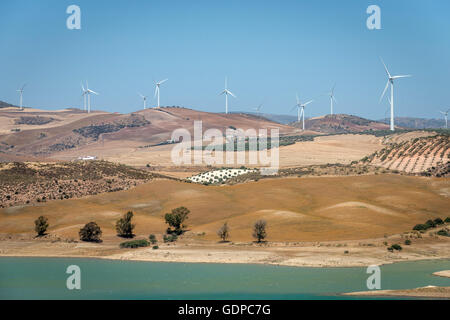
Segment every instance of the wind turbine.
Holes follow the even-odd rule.
[[[143,100],[143,105],[144,111],[146,108],[146,104],[147,96],[145,96],[140,93],[139,94],[140,96]]]
[[[26,85],[27,84],[25,84],[21,87],[22,88],[15,91],[19,92],[20,96],[20,110],[23,110],[23,95],[24,89]]]
[[[263,105],[264,104],[261,104],[257,107],[253,108],[253,110],[255,110],[258,116],[259,114],[260,116],[260,111]]]
[[[83,83],[81,82],[82,95],[84,100],[84,110],[85,112],[87,107],[86,102],[86,98],[88,94],[88,92],[84,87]]]
[[[225,113],[228,114],[228,95],[230,95],[235,98],[237,97],[232,93],[232,92],[228,90],[227,85],[227,78],[225,78],[225,87],[224,91],[223,91],[218,95],[222,95],[225,94]]]
[[[388,77],[388,80],[385,87],[380,99],[380,103],[383,98],[388,88],[389,84],[391,84],[391,95],[389,101],[391,106],[390,115],[390,129],[391,131],[395,131],[394,122],[394,80],[402,78],[411,77],[411,75],[404,75],[392,76],[388,70],[383,60],[380,58],[383,64]]]
[[[83,95],[86,95],[87,97],[87,104],[88,112],[89,114],[91,110],[90,97],[91,94],[99,95],[98,93],[90,89],[89,90],[88,83],[86,80],[86,89],[82,86],[83,91]]]
[[[300,122],[301,117],[302,119],[302,124],[303,132],[305,129],[305,112],[304,110],[306,106],[314,101],[315,100],[311,100],[307,102],[302,104],[299,99],[298,94],[296,96],[296,100],[297,102],[293,109],[291,109],[291,111],[297,108],[298,118],[298,122]]]
[[[445,128],[448,129],[448,114],[450,110],[449,108],[448,110],[444,112],[443,111],[439,111],[443,116],[444,114],[445,124]]]
[[[157,106],[159,109],[160,105],[160,85],[169,80],[167,79],[160,81],[156,83],[155,92],[155,96],[157,96],[157,102],[158,102]]]
[[[329,91],[328,95],[330,98],[331,107],[330,108],[330,115],[333,115],[333,102],[336,102],[337,104],[337,100],[335,98],[334,94],[335,86],[337,85],[334,85],[330,92]]]

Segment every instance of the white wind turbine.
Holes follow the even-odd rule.
[[[84,87],[83,83],[81,82],[82,95],[84,100],[84,111],[86,111],[87,107],[87,103],[86,99],[87,99],[88,92]]]
[[[297,102],[293,109],[291,109],[291,111],[297,108],[298,120],[299,123],[301,118],[302,120],[302,124],[303,132],[305,129],[305,112],[304,110],[306,106],[314,101],[315,100],[311,100],[307,102],[302,104],[299,99],[298,94],[296,96],[296,100]]]
[[[138,93],[143,100],[143,107],[145,111],[146,107],[147,96],[145,96],[140,93]]]
[[[259,114],[260,116],[260,111],[263,105],[264,104],[261,104],[257,107],[253,108],[253,110],[255,110],[258,116]]]
[[[21,87],[22,88],[15,91],[19,92],[20,96],[20,110],[23,110],[23,95],[24,89],[26,85],[27,84],[25,84]]]
[[[336,101],[334,93],[335,87],[337,85],[334,85],[330,92],[329,91],[328,95],[330,98],[330,104],[331,102],[330,111],[330,115],[333,115],[333,104],[334,102],[337,103],[337,99]]]
[[[169,80],[167,79],[160,81],[155,84],[155,98],[157,95],[157,102],[158,102],[157,106],[159,109],[160,105],[160,88],[161,84],[162,84],[167,81]]]
[[[388,80],[385,87],[380,99],[380,103],[383,98],[388,88],[389,84],[391,84],[391,95],[389,100],[391,108],[390,113],[390,130],[393,131],[395,130],[394,121],[394,80],[402,78],[411,77],[411,75],[404,75],[392,76],[388,70],[383,60],[381,59],[388,77]]]
[[[86,95],[87,97],[87,110],[89,114],[91,110],[90,97],[91,94],[99,95],[98,93],[90,89],[89,89],[88,85],[88,81],[86,81],[86,89],[85,89],[82,84],[83,96],[85,96],[85,110],[86,108]]]
[[[443,112],[444,111],[438,111],[444,116],[445,122],[445,128],[448,129],[448,114],[450,110],[449,108],[447,111]]]
[[[225,113],[228,114],[228,95],[230,95],[235,98],[237,97],[232,93],[232,92],[228,90],[227,85],[227,78],[225,78],[225,86],[224,90],[218,95],[221,95],[225,94]]]

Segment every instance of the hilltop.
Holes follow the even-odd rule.
[[[352,115],[340,114],[328,115],[307,119],[305,119],[305,128],[308,130],[324,133],[332,134],[341,133],[357,133],[371,131],[387,130],[390,128],[387,124],[367,119]],[[298,128],[302,128],[302,123],[297,122],[291,123],[291,125]]]
[[[37,163],[0,163],[0,208],[53,200],[62,200],[109,192],[126,190],[161,176],[126,166],[102,161],[79,161],[77,162]]]
[[[19,107],[8,103],[3,101],[0,101],[0,108],[19,108]]]
[[[415,129],[441,129],[445,128],[445,121],[442,119],[427,119],[423,118],[403,117],[396,117],[395,120],[396,125],[400,127]],[[389,123],[389,119],[382,119],[378,122]]]

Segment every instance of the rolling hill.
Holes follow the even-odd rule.
[[[387,130],[390,128],[387,124],[376,121],[365,119],[357,116],[342,114],[338,114],[334,115],[328,115],[307,119],[305,119],[305,129],[323,133],[335,134],[338,133],[358,133],[368,131]],[[295,122],[290,125],[298,128],[302,128],[302,123]]]
[[[4,102],[5,101],[0,101],[0,109],[3,108],[18,108],[20,107]]]
[[[292,127],[280,124],[254,116],[245,114],[222,114],[197,111],[190,109],[175,107],[149,109],[127,114],[96,112],[88,114],[76,109],[69,109],[57,111],[45,111],[30,109],[23,111],[0,111],[0,124],[2,128],[0,138],[0,158],[27,157],[53,157],[57,159],[66,159],[65,152],[71,153],[69,159],[73,158],[73,152],[88,146],[88,151],[95,153],[101,148],[120,149],[117,145],[136,148],[161,144],[169,140],[173,131],[180,128],[188,129],[193,136],[194,121],[202,121],[203,130],[216,128],[224,132],[227,128],[254,129],[269,129],[278,128],[281,134],[291,134],[300,131]],[[80,150],[81,154],[86,151]]]
[[[363,159],[363,162],[378,166],[381,166],[392,170],[396,170],[411,173],[425,173],[428,171],[430,175],[443,176],[447,176],[448,172],[445,170],[450,159],[450,136],[446,134],[419,137],[402,141],[398,141],[390,143],[386,147]],[[439,169],[435,171],[436,167],[443,167],[444,170]]]
[[[395,119],[396,125],[400,126],[401,127],[415,129],[430,129],[445,128],[445,121],[442,119],[428,119],[422,118],[402,117],[396,117]],[[388,123],[389,119],[382,119],[378,121],[380,122],[385,123]]]

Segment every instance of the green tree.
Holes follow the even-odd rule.
[[[47,217],[41,216],[34,222],[35,224],[35,230],[37,234],[37,236],[41,236],[45,235],[46,231],[49,226]]]
[[[99,242],[103,241],[100,238],[102,234],[102,232],[99,226],[94,222],[88,222],[79,232],[80,240],[90,242]]]
[[[182,223],[187,219],[190,212],[187,208],[183,207],[178,207],[180,208],[173,209],[171,213],[166,213],[165,216],[165,220],[168,225],[174,229],[174,230],[168,228],[167,232],[170,233],[182,234],[185,231],[183,230],[186,226]]]
[[[218,235],[222,240],[224,243],[229,237],[229,228],[226,222],[225,222],[221,228],[219,229],[217,233]]]
[[[259,220],[254,224],[253,231],[253,237],[259,242],[260,242],[265,239],[267,235],[266,230],[266,228],[267,224],[265,220]]]
[[[149,241],[150,239],[151,244],[153,244],[153,245],[157,243],[157,240],[155,235],[154,234],[150,234],[149,237]]]
[[[133,235],[133,230],[135,226],[135,225],[131,223],[131,221],[134,215],[132,211],[128,211],[125,215],[116,222],[116,227],[117,235],[124,238],[131,238],[135,235]]]

